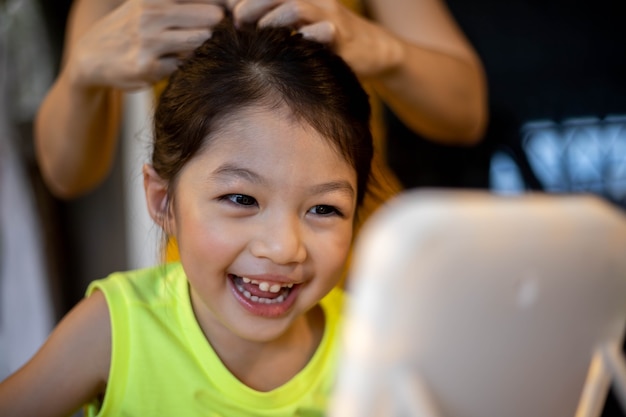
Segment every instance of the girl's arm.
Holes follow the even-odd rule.
[[[111,352],[111,335],[109,311],[103,294],[98,291],[89,297],[83,300],[67,314],[52,333],[47,341],[31,360],[19,370],[0,384],[0,415],[4,417],[21,416],[35,416],[39,417],[54,416],[65,417],[104,391],[109,371]]]

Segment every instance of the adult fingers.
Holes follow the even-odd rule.
[[[236,5],[242,1],[243,0],[226,0],[226,5],[227,9],[232,11],[236,6]]]
[[[155,11],[154,18],[158,19],[163,18],[163,25],[167,28],[198,28],[213,27],[223,19],[225,12],[222,7],[214,5],[200,4],[179,4],[171,6],[162,10]]]
[[[196,30],[168,30],[161,33],[157,38],[155,42],[155,56],[165,56],[173,54],[177,54],[186,53],[192,51],[199,46],[211,36],[212,32],[210,29],[200,29]]]
[[[193,3],[204,4],[210,4],[220,6],[225,8],[227,4],[227,0],[175,0],[176,3],[185,4]]]
[[[127,79],[120,87],[127,91],[133,91],[150,87],[169,76],[177,69],[181,62],[180,58],[173,56],[170,56],[157,59],[150,63],[150,67],[146,70],[144,75],[139,78]]]
[[[293,0],[284,3],[265,14],[258,22],[259,27],[276,26],[280,26],[301,25],[325,20],[325,16],[324,11],[307,1]]]
[[[227,0],[137,0],[145,4],[161,5],[178,4],[196,4],[215,5],[219,6],[224,7],[226,6]]]
[[[180,57],[174,56],[167,56],[157,59],[154,63],[154,68],[152,72],[152,79],[151,85],[167,77],[173,73],[177,69],[181,62]]]
[[[260,18],[273,9],[286,1],[287,0],[241,0],[237,1],[229,0],[230,5],[228,7],[232,12],[234,20],[236,24],[253,23],[257,22]]]
[[[304,38],[325,44],[333,44],[336,38],[337,30],[335,25],[328,21],[322,21],[310,25],[306,25],[300,28],[298,32],[302,34]]]

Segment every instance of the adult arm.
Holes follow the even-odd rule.
[[[487,88],[483,69],[480,59],[455,22],[443,0],[369,0],[372,16],[387,31],[388,39],[382,34],[379,42],[389,42],[390,65],[371,78],[376,90],[402,121],[414,130],[433,140],[449,144],[474,144],[482,138],[487,121]]]
[[[111,332],[108,308],[103,294],[96,291],[93,295],[81,301],[59,324],[42,347],[28,363],[15,373],[0,383],[0,413],[3,417],[24,416],[52,417],[57,416],[61,417],[69,415],[104,391],[109,372],[111,352]]]
[[[337,0],[228,0],[237,22],[246,23],[257,21],[259,25],[296,25],[304,36],[331,45],[346,61],[361,78],[370,82],[383,99],[406,125],[433,141],[449,144],[473,144],[481,139],[487,120],[487,93],[482,65],[477,55],[459,28],[442,0],[369,0],[368,5],[372,20],[357,15],[341,5]]]
[[[145,88],[166,77],[176,69],[181,57],[190,52],[210,36],[212,27],[224,17],[223,0],[75,0],[69,15],[61,72],[41,105],[35,121],[35,140],[37,157],[44,178],[51,191],[59,197],[68,198],[77,196],[93,189],[106,177],[112,165],[118,138],[123,92]]]

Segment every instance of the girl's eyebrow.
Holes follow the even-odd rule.
[[[352,185],[347,181],[342,180],[338,181],[334,181],[313,186],[311,190],[313,194],[321,194],[338,191],[339,192],[345,194],[352,199],[356,194],[354,189]]]
[[[254,172],[248,169],[240,167],[231,163],[227,163],[222,165],[215,170],[212,175],[214,177],[237,177],[254,183],[261,184],[266,182],[261,176]]]
[[[262,176],[250,170],[231,163],[227,163],[220,166],[213,172],[212,176],[217,178],[222,177],[235,177],[258,184],[266,184],[267,182]],[[353,198],[356,194],[353,186],[347,180],[339,180],[320,184],[313,186],[310,190],[312,194],[323,194],[333,192],[339,192],[345,194],[350,198]]]

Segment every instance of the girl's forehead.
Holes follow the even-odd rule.
[[[333,139],[325,136],[303,118],[297,117],[289,107],[284,105],[257,103],[236,110],[220,117],[213,127],[213,132],[209,134],[205,142],[205,148],[213,148],[220,143],[239,146],[256,146],[262,137],[264,146],[277,146],[288,149],[304,146],[321,146],[332,150],[346,162],[348,162],[340,151],[339,146]]]
[[[251,128],[250,124],[251,120],[257,123],[260,121],[272,119],[291,125],[299,125],[305,128],[309,128],[314,129],[304,119],[296,117],[292,109],[283,103],[275,101],[265,100],[244,106],[223,114],[219,116],[214,124],[215,135],[219,135],[220,131],[237,131]],[[263,127],[270,128],[271,126],[264,126],[258,125],[259,129]]]
[[[208,138],[206,146],[183,168],[196,178],[210,178],[216,175],[225,178],[224,173],[259,178],[287,187],[296,184],[304,185],[327,181],[345,181],[355,184],[357,175],[354,168],[330,141],[309,125],[274,109],[254,108],[241,112],[228,123],[225,123]]]

